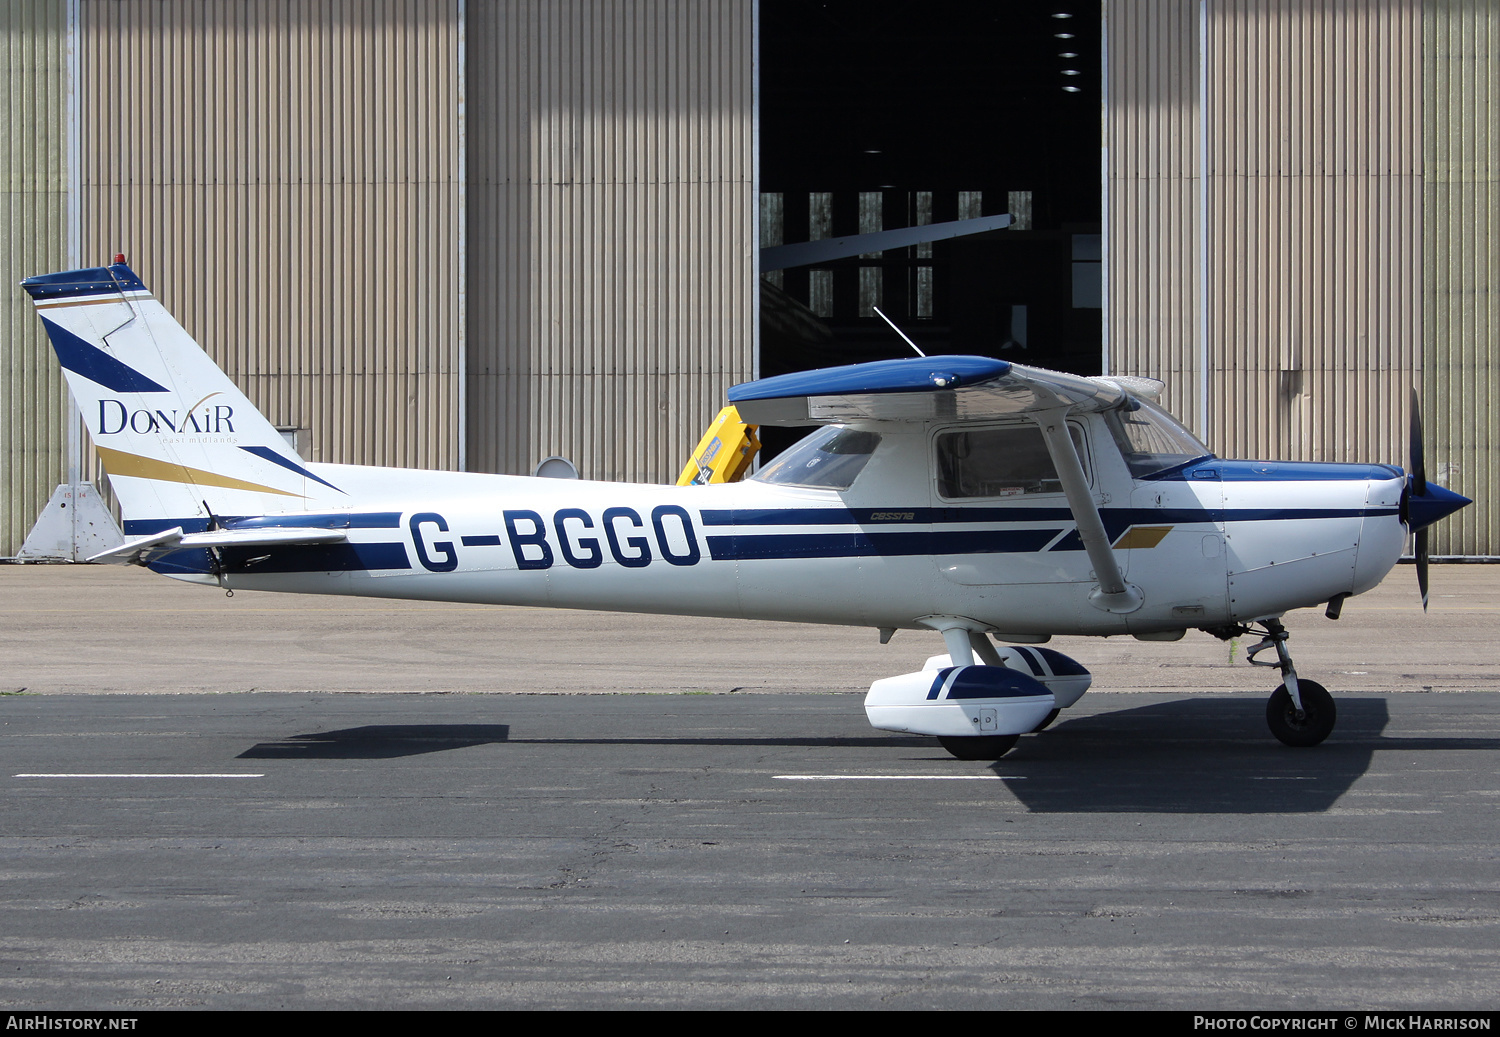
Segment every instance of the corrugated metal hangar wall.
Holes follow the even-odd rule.
[[[538,459],[555,453],[575,460],[585,477],[637,481],[673,481],[731,384],[754,377],[755,259],[753,3],[547,2],[479,4],[467,4],[468,202],[468,465],[472,470],[529,473]]]
[[[41,269],[64,269],[69,261],[69,137],[67,131],[67,23],[63,3],[0,4],[0,170],[3,204],[0,208],[0,344],[0,402],[0,555],[14,555],[57,484],[67,477],[68,451],[66,391],[60,370],[27,297],[15,284]]]
[[[454,5],[418,1],[265,3],[114,1],[80,3],[79,180],[82,263],[91,266],[123,251],[151,289],[275,424],[306,429],[310,459],[445,468],[461,462],[463,177],[459,37]]]
[[[277,423],[302,429],[301,449],[316,460],[523,472],[548,453],[571,455],[589,477],[670,480],[728,385],[753,375],[755,2],[446,0],[20,0],[0,7],[5,207],[0,212],[0,263],[8,280],[126,252],[154,290]],[[1170,404],[1226,455],[1404,462],[1408,388],[1422,391],[1432,474],[1480,502],[1437,528],[1435,554],[1500,555],[1500,510],[1495,507],[1500,280],[1500,10],[1481,0],[1105,0],[1106,363],[1112,371],[1166,377]],[[0,295],[5,412],[0,417],[0,554],[12,554],[66,468],[68,433],[60,375],[21,291]]]

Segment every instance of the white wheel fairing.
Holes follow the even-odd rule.
[[[1075,704],[1091,686],[1092,674],[1075,660],[1056,650],[1029,646],[995,646],[1006,666],[1031,675],[1051,691],[1059,708],[1068,708]],[[935,671],[952,666],[951,658],[945,654],[927,658],[923,671]]]
[[[1020,734],[1033,730],[1053,709],[1057,701],[1047,687],[1025,673],[1008,667],[970,666],[906,674],[873,682],[864,704],[868,720],[878,729],[948,737],[1005,735]]]

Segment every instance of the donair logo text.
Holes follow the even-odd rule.
[[[139,434],[159,434],[164,433],[195,434],[234,433],[233,408],[227,405],[204,406],[205,401],[185,411],[147,408],[129,409],[120,400],[99,399],[98,435],[115,435],[127,430]]]

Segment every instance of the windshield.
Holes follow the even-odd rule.
[[[1123,405],[1105,413],[1106,422],[1133,476],[1138,478],[1157,473],[1211,454],[1207,447],[1173,417],[1148,402],[1132,397]]]
[[[811,434],[772,460],[752,478],[757,481],[777,484],[839,490],[848,489],[868,461],[880,440],[879,434],[831,425]]]

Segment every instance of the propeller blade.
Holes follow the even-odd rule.
[[[1428,530],[1424,528],[1415,533],[1415,560],[1419,590],[1421,595],[1424,612],[1428,611],[1429,597],[1429,561]]]
[[[1408,493],[1416,497],[1424,497],[1427,493],[1425,458],[1419,396],[1414,386],[1411,392],[1411,414],[1409,447],[1411,478]],[[1429,548],[1428,531],[1425,526],[1417,529],[1414,535],[1414,550],[1418,584],[1425,614],[1429,604]]]
[[[1412,388],[1411,417],[1409,447],[1410,465],[1413,492],[1419,496],[1427,494],[1427,482],[1425,464],[1425,455],[1419,398],[1416,389]]]

